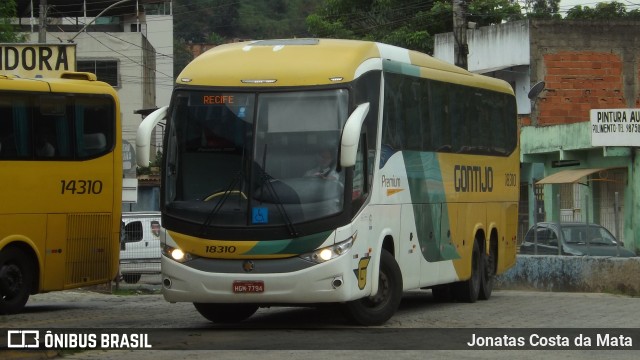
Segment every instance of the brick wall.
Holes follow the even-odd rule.
[[[640,39],[634,35],[640,32],[640,22],[596,22],[564,21],[533,21],[531,28],[531,83],[544,80],[546,84],[545,90],[538,99],[532,118],[532,125],[542,126],[583,122],[589,122],[589,109],[640,107],[640,97],[638,93],[640,81],[639,71]]]
[[[586,51],[560,51],[556,53],[549,53],[542,55],[546,72],[544,79],[547,91],[541,99],[539,105],[538,125],[567,124],[589,120],[589,111],[593,108],[622,108],[626,107],[623,91],[622,60],[617,54]]]

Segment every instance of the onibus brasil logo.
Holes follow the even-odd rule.
[[[50,330],[45,331],[43,336],[40,330],[7,330],[7,348],[31,349],[44,348],[69,349],[97,348],[100,349],[130,349],[153,348],[149,341],[148,334],[142,333],[135,333],[131,334],[123,333],[96,333],[76,332],[54,333]]]

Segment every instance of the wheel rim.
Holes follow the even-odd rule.
[[[367,303],[371,308],[382,307],[388,302],[390,298],[391,288],[387,274],[381,271],[379,277],[379,281],[378,292],[374,295],[367,298]]]

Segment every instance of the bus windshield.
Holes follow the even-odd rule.
[[[289,225],[335,215],[342,211],[344,200],[344,172],[336,167],[341,130],[348,116],[348,92],[345,88],[328,90],[251,93],[231,93],[215,91],[176,91],[169,120],[165,180],[165,212],[184,220],[216,227],[275,226]]]

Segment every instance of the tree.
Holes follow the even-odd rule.
[[[155,168],[157,168],[161,167],[163,154],[162,150],[158,149],[156,153],[156,155],[155,159],[151,162],[150,162],[149,166],[137,166],[136,171],[136,175],[149,175],[154,173]]]
[[[216,45],[237,40],[276,38],[288,38],[308,36],[307,26],[304,20],[325,0],[174,0],[174,45],[174,71],[176,75],[180,73],[184,67],[192,58],[188,51],[186,45],[190,43],[207,43]]]
[[[638,10],[627,12],[625,5],[622,3],[614,1],[608,3],[600,2],[593,8],[586,6],[574,6],[567,12],[566,19],[575,20],[580,19],[595,20],[632,19],[640,19],[640,11]]]
[[[308,35],[305,19],[325,0],[181,0],[174,0],[174,30],[175,36],[188,42],[201,43],[206,42],[210,39],[217,41],[231,41],[235,39],[261,39],[281,37],[299,37]]]
[[[506,21],[514,21],[523,19],[521,8],[517,2],[512,3],[510,0],[476,0],[469,3],[469,14],[466,19],[476,23],[480,26],[496,25]]]
[[[240,1],[237,33],[241,38],[250,39],[285,38],[303,37],[308,36],[307,27],[305,23],[305,18],[320,4],[324,2],[323,0],[253,0],[249,1]]]
[[[174,36],[187,42],[200,43],[206,42],[211,33],[216,33],[222,37],[234,38],[238,17],[238,10],[237,1],[223,0],[174,0]]]
[[[12,24],[12,19],[15,18],[17,13],[15,0],[3,0],[0,4],[0,42],[6,42],[10,43],[21,42],[25,40],[25,36],[17,32],[15,25]]]
[[[180,38],[175,38],[173,48],[174,74],[174,78],[177,78],[187,64],[193,60],[193,55],[190,51],[187,43],[184,39]]]
[[[527,14],[527,17],[534,19],[561,19],[562,17],[559,12],[559,6],[560,0],[527,0],[527,8],[531,6],[532,11]]]
[[[419,1],[411,0],[327,0],[324,5],[306,19],[309,30],[314,36],[321,37],[373,40],[427,53],[433,53],[433,34],[443,33],[452,31],[453,25],[452,5],[450,0]],[[521,9],[519,5],[508,0],[475,0],[470,3],[466,20],[476,22],[478,26],[490,25],[522,18]]]

